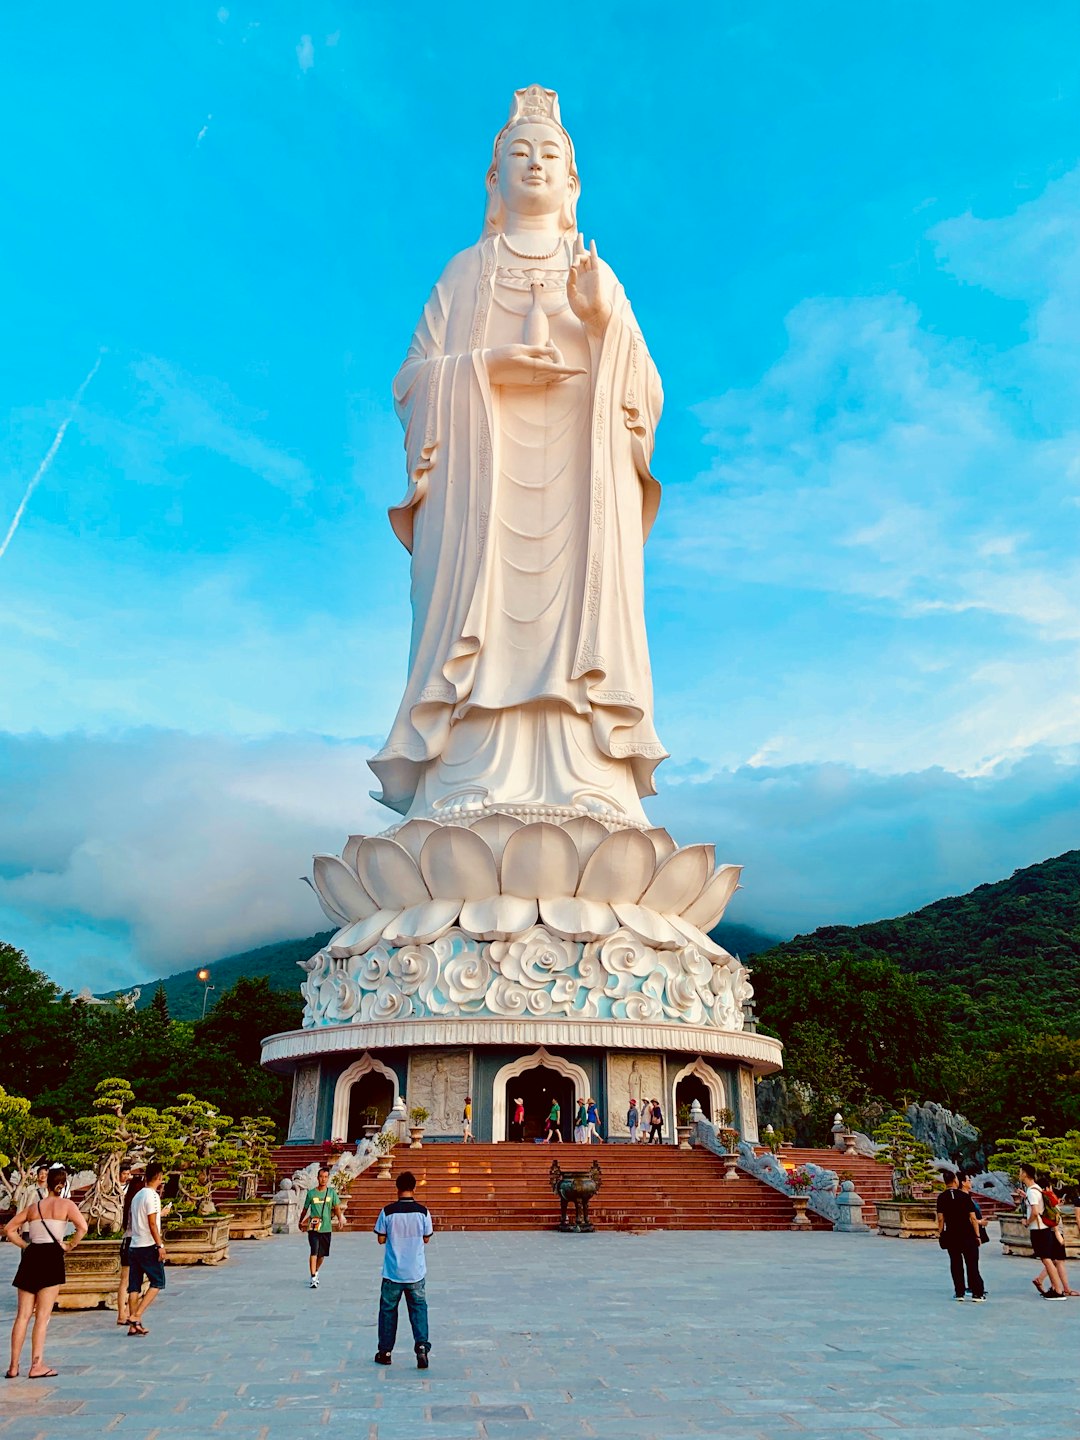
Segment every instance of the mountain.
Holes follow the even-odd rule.
[[[815,956],[856,960],[886,957],[936,993],[952,1023],[969,1023],[984,1034],[1022,1027],[1080,1036],[1080,850],[1075,850],[1019,870],[1006,879],[977,887],[966,895],[942,899],[906,916],[855,926],[827,926],[777,945],[767,955],[778,959]]]

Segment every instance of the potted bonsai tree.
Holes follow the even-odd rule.
[[[877,1163],[888,1166],[891,1170],[893,1198],[877,1202],[876,1210],[880,1234],[898,1238],[931,1239],[937,1236],[936,1209],[936,1192],[942,1188],[941,1177],[931,1162],[933,1158],[930,1148],[916,1138],[905,1114],[896,1113],[875,1128],[874,1139],[882,1148],[875,1157]]]
[[[218,1200],[217,1209],[229,1216],[229,1240],[268,1237],[271,1233],[273,1196],[257,1194],[260,1184],[272,1183],[274,1176],[272,1153],[275,1139],[275,1126],[268,1116],[245,1116],[227,1133],[226,1142],[230,1153],[226,1165],[226,1173],[229,1180],[237,1185],[237,1199]]]
[[[374,1139],[380,1131],[380,1122],[377,1108],[369,1105],[363,1112],[363,1117],[361,1129],[363,1138]]]
[[[430,1117],[430,1111],[422,1105],[417,1105],[409,1108],[410,1132],[410,1148],[422,1148],[422,1138],[426,1122]]]
[[[1068,1131],[1065,1136],[1053,1137],[1043,1134],[1034,1116],[1025,1116],[1016,1135],[1000,1139],[988,1162],[992,1168],[1007,1171],[1019,1188],[1019,1165],[1028,1163],[1040,1174],[1045,1174],[1057,1193],[1067,1192],[1074,1196],[1080,1181],[1080,1131]],[[1018,1197],[1019,1202],[1015,1211],[1000,1214],[1002,1248],[1006,1254],[1032,1257],[1032,1250],[1023,1199]],[[1078,1230],[1076,1204],[1062,1207],[1058,1234],[1065,1246],[1068,1259],[1080,1258],[1080,1234]]]
[[[167,1263],[176,1265],[215,1264],[228,1258],[229,1216],[218,1209],[213,1192],[215,1171],[228,1172],[240,1163],[239,1153],[227,1138],[232,1126],[232,1118],[187,1092],[178,1095],[176,1104],[162,1110],[171,1130],[156,1156],[175,1174],[177,1190],[173,1217],[169,1223],[166,1241]]]
[[[387,1180],[391,1177],[392,1154],[397,1142],[397,1136],[391,1131],[381,1131],[376,1136],[374,1142],[378,1155],[376,1179]]]
[[[58,1298],[58,1308],[82,1309],[115,1304],[120,1269],[119,1254],[122,1235],[124,1194],[119,1178],[122,1161],[156,1155],[169,1127],[155,1108],[134,1106],[134,1091],[122,1077],[108,1077],[95,1086],[94,1114],[76,1120],[73,1151],[67,1158],[70,1164],[87,1164],[95,1170],[94,1180],[79,1204],[90,1226],[86,1237],[66,1261],[67,1280]]]
[[[691,1110],[689,1104],[681,1104],[677,1107],[676,1122],[678,1148],[687,1150],[691,1149],[689,1138],[693,1127],[691,1119]]]

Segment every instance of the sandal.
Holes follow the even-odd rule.
[[[5,1374],[5,1378],[9,1379],[18,1378],[19,1376],[19,1371],[17,1367],[15,1370],[10,1369]]]
[[[131,1322],[128,1332],[129,1337],[134,1336],[145,1336],[149,1334],[149,1330],[138,1322]]]
[[[29,1371],[27,1379],[33,1379],[54,1378],[58,1376],[58,1372],[54,1369],[48,1368],[36,1375]]]
[[[1044,1290],[1039,1280],[1033,1278],[1031,1282],[1041,1296],[1045,1297],[1048,1292]]]

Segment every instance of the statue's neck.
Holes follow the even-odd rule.
[[[561,233],[558,214],[530,215],[508,211],[503,231],[512,237],[516,234],[549,235],[553,244]]]

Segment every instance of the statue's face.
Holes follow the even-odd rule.
[[[497,184],[500,195],[509,212],[534,216],[560,213],[567,198],[571,183],[569,160],[561,135],[550,126],[539,123],[527,123],[515,128],[500,149]]]

